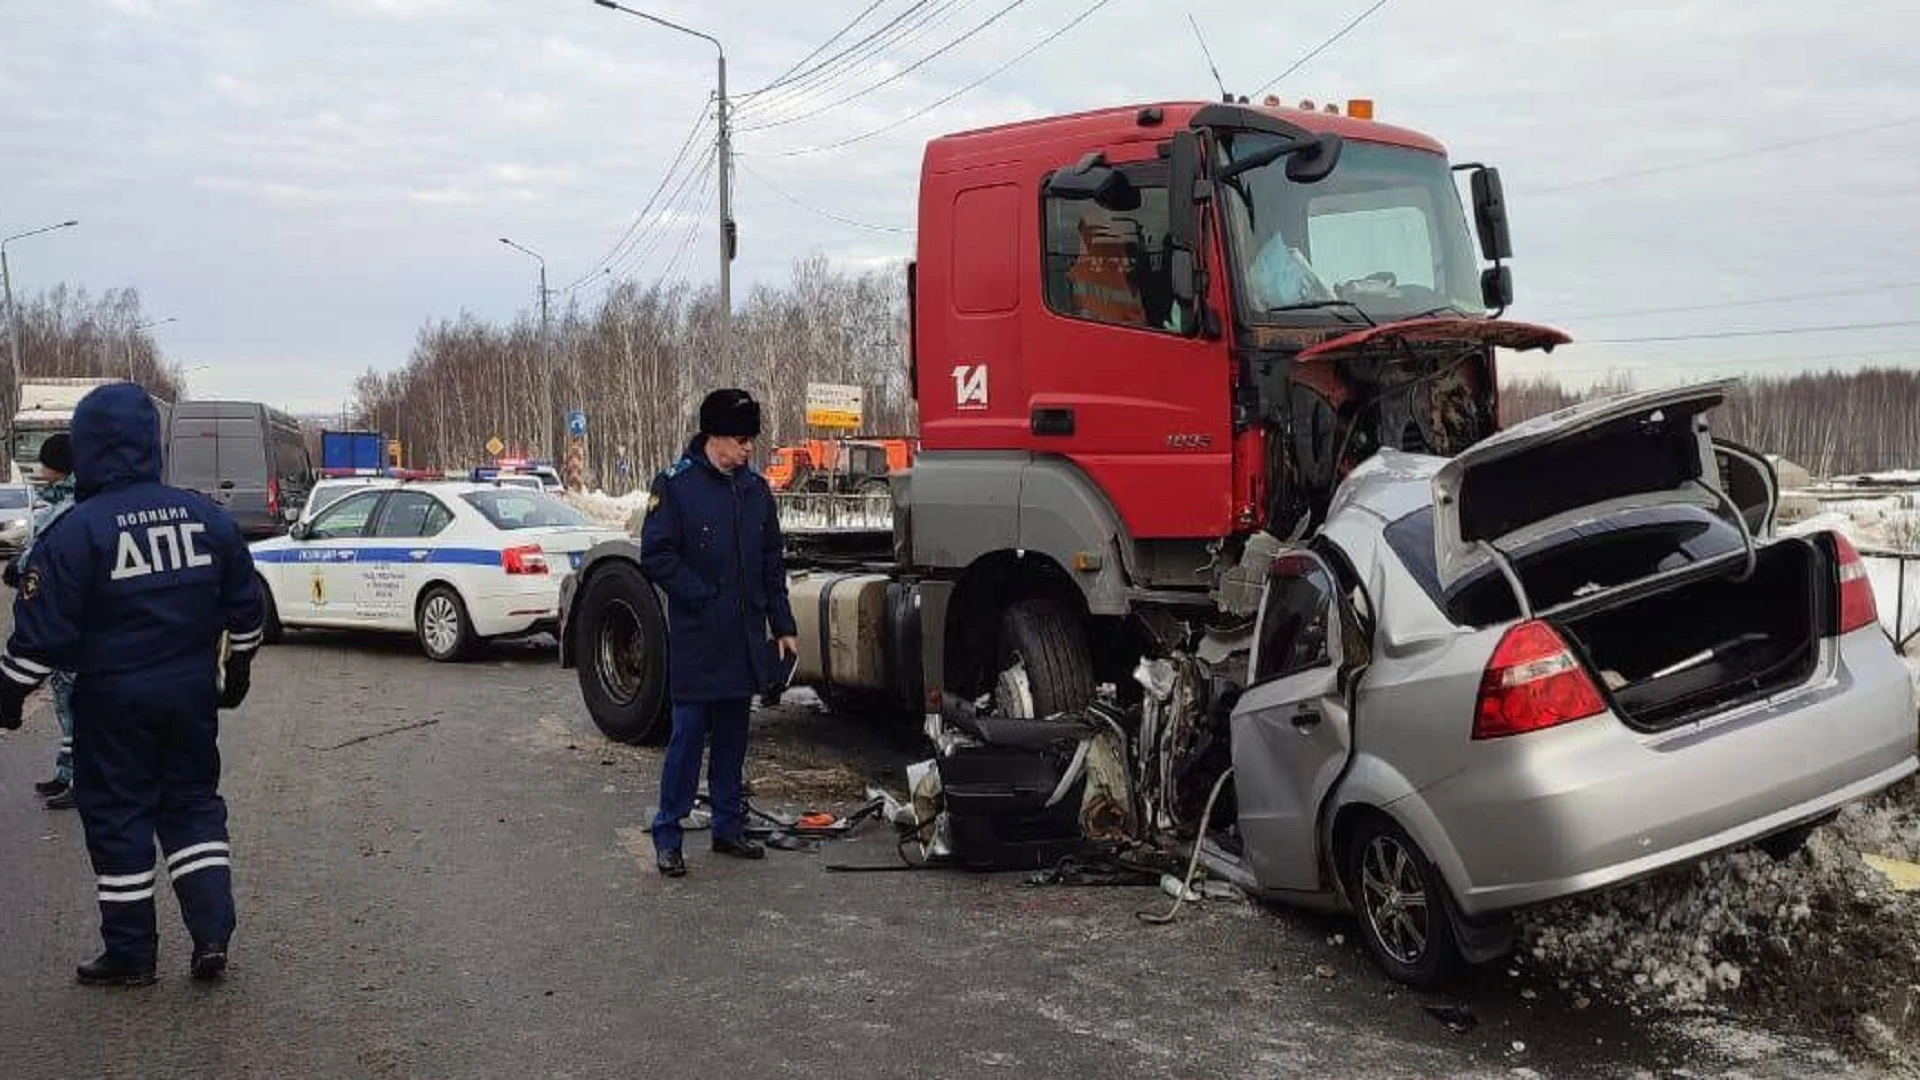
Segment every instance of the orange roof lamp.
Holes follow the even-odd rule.
[[[1354,119],[1371,121],[1374,117],[1374,103],[1372,99],[1355,98],[1347,101],[1344,114]],[[1315,103],[1310,99],[1302,99],[1296,108],[1306,112],[1321,111],[1330,114],[1339,115],[1342,111],[1338,104],[1330,102],[1325,104],[1323,109],[1317,110]],[[1266,107],[1275,108],[1283,107],[1283,103],[1278,95],[1268,94],[1263,103]]]

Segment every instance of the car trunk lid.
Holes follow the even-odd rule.
[[[1585,403],[1525,421],[1488,438],[1450,460],[1433,478],[1435,559],[1438,578],[1444,589],[1499,560],[1500,549],[1626,509],[1663,502],[1714,497],[1712,447],[1698,417],[1724,400],[1736,380],[1721,380]]]

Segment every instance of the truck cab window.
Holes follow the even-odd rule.
[[[1139,206],[1125,209],[1103,206],[1092,200],[1045,197],[1044,293],[1050,309],[1070,317],[1142,329],[1177,330],[1167,254],[1168,201],[1162,167],[1154,166],[1121,167],[1138,196]]]

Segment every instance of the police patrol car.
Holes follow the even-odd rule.
[[[559,583],[594,543],[627,535],[622,530],[596,524],[553,495],[514,486],[458,481],[401,482],[346,494],[310,519],[297,522],[287,535],[253,543],[251,551],[269,598],[265,637],[272,642],[286,626],[413,632],[431,660],[462,660],[480,640],[552,630],[557,621]]]

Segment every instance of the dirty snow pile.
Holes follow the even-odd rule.
[[[1803,995],[1842,998],[1832,1004],[1865,1013],[1876,1006],[1870,986],[1855,986],[1844,996],[1834,982],[1854,978],[1895,982],[1920,971],[1920,894],[1902,893],[1861,858],[1863,853],[1920,862],[1920,787],[1910,781],[1876,800],[1846,808],[1832,825],[1815,831],[1802,851],[1780,861],[1759,850],[1740,851],[1634,885],[1544,908],[1528,917],[1522,928],[1522,953],[1554,971],[1593,977],[1589,985],[1664,1006],[1693,1006],[1745,989],[1754,996]]]
[[[642,489],[619,496],[611,496],[600,489],[587,492],[568,492],[565,497],[570,504],[596,522],[622,527],[636,533],[647,504],[648,492]]]

